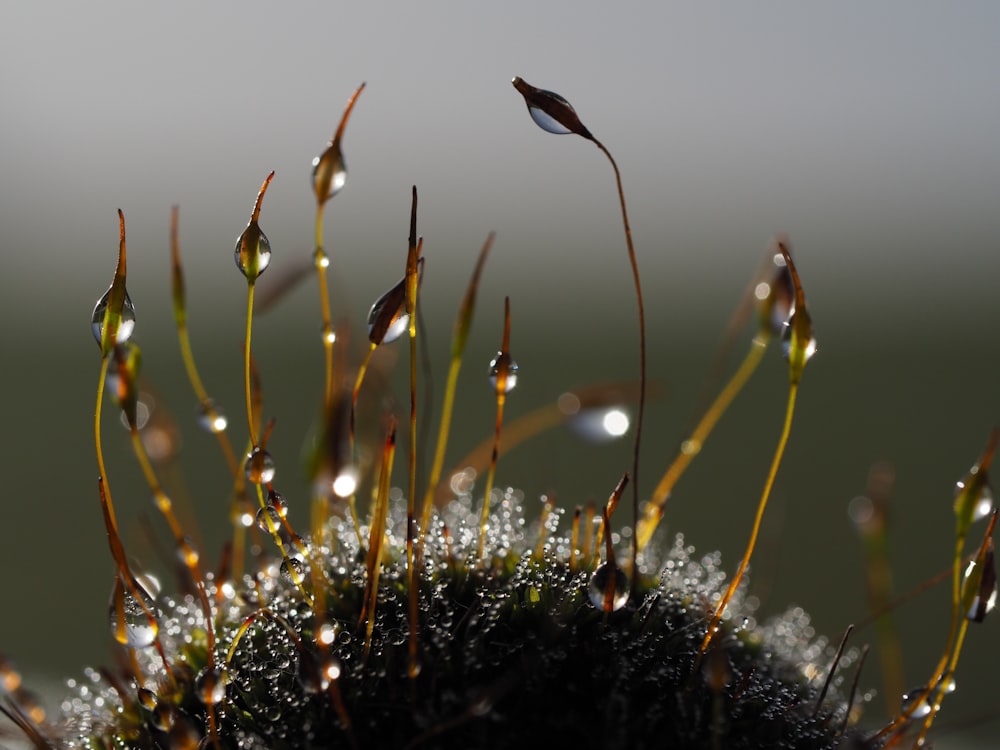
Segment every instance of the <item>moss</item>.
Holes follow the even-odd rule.
[[[344,125],[363,87],[356,91],[330,145],[316,161],[317,237],[314,261],[321,287],[326,375],[321,430],[313,458],[312,535],[298,535],[287,519],[266,448],[271,426],[260,426],[260,392],[251,352],[255,282],[271,261],[271,247],[258,222],[272,172],[260,188],[249,223],[236,244],[235,259],[248,284],[244,376],[249,446],[242,463],[225,437],[220,415],[199,382],[187,336],[183,278],[174,227],[174,308],[183,353],[205,426],[220,437],[233,473],[233,542],[218,573],[207,572],[159,484],[138,423],[138,349],[128,340],[136,322],[128,293],[124,215],[120,215],[120,249],[113,283],[96,308],[92,326],[102,354],[95,425],[101,502],[117,577],[109,621],[122,649],[119,664],[72,681],[59,721],[43,724],[3,661],[0,670],[11,699],[1,708],[38,748],[138,748],[513,747],[519,745],[588,748],[868,748],[900,740],[913,722],[902,715],[884,740],[854,728],[857,719],[845,678],[861,652],[836,650],[815,632],[799,609],[759,623],[743,577],[790,430],[796,390],[815,345],[803,290],[786,242],[780,241],[758,309],[759,329],[748,356],[642,510],[634,493],[633,529],[612,515],[626,489],[624,476],[605,508],[564,518],[564,511],[547,506],[543,518],[527,518],[521,496],[513,487],[491,491],[503,427],[504,383],[512,379],[509,303],[496,380],[496,435],[484,490],[460,470],[450,492],[436,492],[447,431],[443,431],[425,503],[417,495],[416,454],[410,453],[409,491],[389,490],[398,415],[391,415],[379,468],[377,449],[355,445],[356,436],[380,431],[381,423],[355,432],[355,404],[368,360],[354,371],[335,342],[326,293],[322,209],[347,180],[341,148]],[[654,533],[669,491],[777,333],[784,333],[791,385],[785,419],[747,551],[732,579],[722,572],[717,553],[698,558],[680,535],[671,544]],[[171,532],[179,559],[178,594],[160,594],[158,585],[135,570],[119,534],[101,446],[101,413],[105,388],[125,415],[140,466]],[[370,352],[410,329],[411,431],[416,420],[416,310],[422,243],[417,237],[415,187],[405,277],[375,304],[369,319]],[[564,98],[514,79],[536,121],[541,109],[546,129],[576,133],[597,145],[614,167],[639,310],[641,366],[633,469],[637,464],[646,372],[642,298],[620,175],[610,153],[581,122]],[[988,513],[985,476],[997,439],[996,432],[955,507],[960,519],[955,581],[970,523]],[[460,311],[445,403],[451,402],[488,241]],[[980,583],[962,589],[962,603],[986,601],[992,566],[991,526],[976,558]],[[957,661],[965,625],[957,605],[946,653]],[[574,394],[576,410],[603,404],[600,388]],[[920,696],[943,697],[943,667]],[[355,494],[373,499],[370,507],[339,499]],[[244,546],[255,515],[260,533]],[[336,490],[349,477],[351,489]]]

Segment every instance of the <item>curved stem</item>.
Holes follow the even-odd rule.
[[[633,484],[632,491],[633,523],[636,527],[639,522],[639,462],[646,390],[646,371],[645,314],[640,278],[631,232],[620,172],[616,162],[606,147],[598,140],[592,139],[595,144],[608,158],[614,171],[621,209],[628,254],[635,287],[638,311],[640,372],[639,381],[639,394],[633,452],[633,462],[631,476]],[[636,591],[638,540],[637,533],[632,534],[632,553],[631,590]]]

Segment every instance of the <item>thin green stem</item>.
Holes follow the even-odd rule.
[[[756,544],[765,510],[790,434],[798,388],[798,384],[793,381],[790,385],[784,424],[757,509],[746,551],[735,574],[717,605],[716,609],[709,622],[708,628],[700,648],[700,654],[704,655],[718,631],[718,627],[727,606],[733,597],[740,583],[748,565]]]
[[[253,404],[251,380],[251,347],[253,306],[255,283],[251,278],[248,282],[247,309],[245,334],[244,357],[245,391],[246,411],[250,441],[253,447],[257,447],[257,432]]]

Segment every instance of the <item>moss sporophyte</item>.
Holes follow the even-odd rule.
[[[40,748],[510,747],[516,743],[550,747],[789,748],[909,747],[922,745],[951,687],[970,623],[983,621],[997,598],[992,536],[996,519],[988,478],[998,433],[957,487],[950,615],[940,659],[926,681],[902,696],[900,710],[886,723],[863,714],[872,692],[857,689],[866,647],[815,637],[801,609],[760,624],[746,590],[746,573],[790,433],[798,389],[816,345],[802,280],[785,238],[776,239],[748,297],[758,316],[749,352],[697,423],[647,499],[641,497],[637,476],[647,387],[645,320],[639,270],[618,165],[564,98],[513,79],[535,122],[549,133],[577,135],[595,144],[613,166],[638,310],[639,370],[633,386],[592,386],[564,394],[558,405],[504,425],[504,407],[520,376],[511,349],[517,337],[516,301],[505,300],[501,343],[488,371],[497,411],[488,452],[443,472],[456,391],[481,275],[494,238],[487,237],[459,308],[434,449],[418,442],[417,417],[432,406],[418,399],[418,307],[425,246],[417,231],[417,189],[413,187],[409,239],[398,282],[373,304],[367,318],[369,347],[360,365],[352,365],[330,313],[322,225],[325,206],[348,180],[341,146],[349,116],[364,87],[355,91],[328,147],[313,161],[316,204],[314,265],[321,303],[324,382],[321,423],[311,462],[312,498],[285,499],[279,491],[252,344],[255,285],[270,263],[272,248],[259,223],[273,172],[264,180],[233,255],[247,285],[242,384],[246,433],[243,445],[231,443],[227,420],[203,386],[190,345],[176,208],[171,233],[173,306],[181,350],[203,427],[217,438],[232,476],[230,541],[219,556],[209,557],[190,540],[157,476],[144,433],[135,311],[128,293],[125,218],[119,210],[119,251],[113,281],[93,311],[93,333],[101,350],[93,431],[99,478],[93,493],[103,514],[114,570],[108,625],[121,653],[115,665],[74,678],[57,715],[47,715],[8,660],[0,660],[4,735]],[[714,553],[698,557],[682,538],[655,534],[674,486],[777,336],[781,343],[789,380],[785,415],[743,557],[731,572]],[[539,518],[528,518],[518,490],[493,486],[500,450],[563,419],[596,418],[610,435],[626,432],[630,404],[636,409],[633,459],[605,504],[566,511],[547,501]],[[173,596],[141,568],[119,531],[101,433],[105,394],[120,408],[140,468],[172,537],[181,567]],[[381,416],[382,445],[362,445],[357,420],[370,358],[377,348],[406,337],[409,348],[409,408]],[[874,471],[868,497],[852,510],[877,571],[885,518],[886,470]],[[406,489],[391,486],[398,434],[405,438]],[[294,530],[286,510],[293,502],[309,503],[309,530]],[[430,457],[427,482],[418,483],[418,464]],[[889,593],[872,585],[872,602],[884,605]],[[989,518],[984,533],[973,522]]]

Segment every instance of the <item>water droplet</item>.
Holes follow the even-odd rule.
[[[228,422],[226,417],[220,408],[210,398],[198,406],[198,424],[205,431],[216,434],[224,431],[227,427]]]
[[[871,499],[865,496],[856,496],[850,502],[848,506],[848,514],[852,522],[862,530],[870,524],[875,517],[876,511],[875,505]]]
[[[270,504],[258,510],[256,517],[256,525],[265,533],[272,534],[282,527],[281,516],[278,510],[274,506]]]
[[[326,656],[320,664],[315,655],[307,651],[302,651],[299,656],[297,671],[297,677],[305,692],[314,694],[327,690],[332,682],[340,678],[342,670],[340,660],[333,656]]]
[[[791,316],[784,322],[781,334],[781,348],[784,359],[788,360],[791,355],[794,324],[796,313],[793,312]],[[803,349],[804,355],[803,360],[803,364],[809,360],[815,353],[817,349],[817,343],[815,338],[811,336]]]
[[[352,466],[341,471],[333,481],[331,487],[333,492],[337,497],[344,498],[349,498],[354,494],[357,486],[357,475]]]
[[[574,132],[561,122],[561,114],[568,111],[576,118],[576,111],[570,103],[553,91],[538,89],[526,83],[520,78],[514,78],[514,87],[523,95],[528,106],[528,113],[537,126],[546,132],[558,135],[563,135]],[[544,110],[549,109],[551,114]]]
[[[981,553],[967,565],[963,580],[963,600],[967,605],[965,616],[968,620],[979,623],[995,608],[997,597],[997,583],[994,550],[991,538],[984,554]],[[966,587],[974,586],[976,590],[966,592]]]
[[[630,425],[630,419],[628,413],[617,407],[603,408],[582,409],[570,420],[570,424],[574,430],[584,438],[592,442],[599,443],[607,442],[618,438],[626,434]]]
[[[902,710],[904,713],[912,709],[910,716],[911,719],[918,719],[927,716],[931,711],[931,706],[927,701],[928,691],[925,685],[903,694],[902,699]]]
[[[287,504],[283,495],[275,490],[269,490],[268,495],[268,504],[274,508],[282,519],[287,516],[288,508]]]
[[[217,667],[206,667],[197,676],[195,682],[195,692],[201,702],[206,705],[215,705],[225,700],[226,687],[225,673]]]
[[[598,566],[591,577],[588,589],[588,596],[596,608],[609,612],[619,610],[627,603],[629,595],[628,579],[624,572],[617,566],[605,562]],[[608,601],[609,588],[612,584],[613,575],[613,590]]]
[[[544,112],[539,108],[528,105],[528,109],[529,113],[533,120],[539,127],[548,132],[554,134],[570,134],[572,131],[559,123],[556,119]],[[564,103],[566,100],[559,97]]]
[[[122,344],[129,340],[134,330],[135,324],[135,308],[126,289],[121,317],[116,336],[115,343]],[[107,315],[108,304],[112,291],[110,287],[97,303],[94,309],[92,317],[92,332],[99,346],[101,346],[103,329]]]
[[[9,661],[0,656],[0,688],[10,693],[14,692],[20,688],[22,681],[21,675]]]
[[[517,384],[519,367],[510,355],[502,352],[498,352],[495,358],[490,362],[489,369],[489,381],[490,385],[494,390],[498,390],[502,380],[502,385],[503,393],[509,393]]]
[[[179,545],[177,551],[178,558],[182,564],[186,565],[190,570],[196,567],[200,558],[199,554],[195,548],[190,537],[185,537]]]
[[[336,627],[329,623],[324,623],[320,628],[317,634],[316,639],[317,643],[324,646],[328,646],[332,644],[336,637]]]
[[[158,698],[154,691],[147,688],[140,687],[137,692],[139,704],[147,711],[152,711],[158,706]]]
[[[370,341],[377,345],[391,342],[399,338],[408,330],[409,322],[409,317],[405,310],[405,277],[374,302],[367,317],[368,335]]]
[[[966,489],[967,483],[971,484],[976,483],[978,491],[976,496],[972,501],[972,512],[970,522],[975,522],[981,520],[989,515],[993,509],[994,497],[991,489],[987,482],[978,480],[977,475],[979,471],[978,464],[965,479],[957,481],[955,491],[957,508],[958,500]]]
[[[294,557],[289,557],[282,561],[280,568],[280,574],[282,578],[292,584],[299,585],[304,580],[305,572],[305,566],[302,561]]]
[[[339,660],[335,657],[330,656],[324,663],[321,672],[321,673],[325,679],[331,682],[339,679],[342,672],[342,668]]]
[[[580,121],[574,109],[565,98],[553,92],[537,88],[528,84],[519,77],[515,77],[512,82],[516,89],[524,96],[529,113],[535,123],[545,131],[554,134],[577,133],[588,138],[592,137]]]
[[[249,281],[253,281],[268,267],[271,257],[271,247],[268,239],[262,231],[256,221],[252,220],[237,240],[234,251],[234,259],[237,267]]]
[[[172,704],[168,702],[161,702],[153,710],[153,714],[151,718],[151,722],[153,726],[161,731],[166,732],[170,730],[175,722],[176,714],[176,710]]]
[[[330,144],[322,154],[314,158],[312,162],[313,170],[312,174],[314,190],[320,202],[324,202],[335,196],[346,184],[348,173],[345,161],[338,141]]]
[[[755,296],[759,303],[758,310],[760,325],[767,328],[775,335],[781,335],[785,324],[793,312],[795,291],[792,276],[782,254],[779,252],[773,255],[774,272],[769,282],[760,282],[755,289]]]
[[[255,446],[247,456],[245,461],[244,468],[246,477],[251,483],[258,484],[265,484],[272,481],[276,472],[275,464],[270,454],[265,450]]]
[[[687,439],[682,442],[680,450],[684,455],[691,456],[697,455],[701,451],[702,445],[700,441],[692,439]]]
[[[109,607],[109,620],[112,634],[119,643],[131,648],[145,648],[151,646],[156,640],[159,628],[157,620],[161,615],[153,599],[137,581],[136,589],[141,601],[125,586],[120,576],[116,576],[115,582]]]
[[[328,268],[330,264],[330,258],[320,249],[316,249],[313,253],[314,264],[319,268],[324,269]]]

